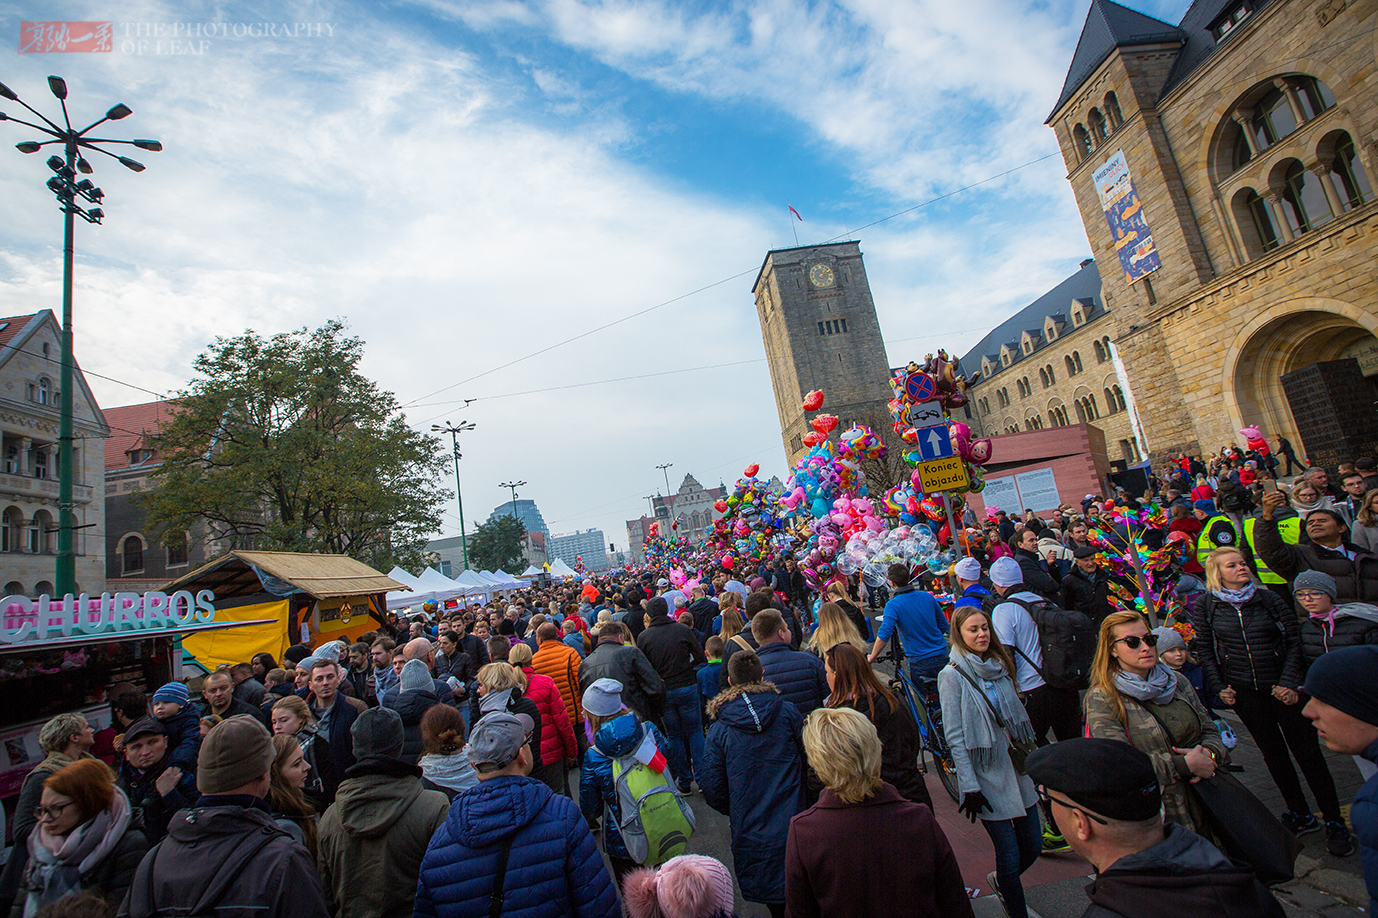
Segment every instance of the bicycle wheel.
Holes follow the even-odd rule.
[[[929,716],[929,709],[920,704],[914,704],[922,721],[918,728],[923,738],[923,747],[933,760],[933,769],[954,804],[961,801],[956,784],[956,767],[948,750],[947,741],[933,724],[933,720]]]

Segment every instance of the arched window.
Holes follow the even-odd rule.
[[[1115,93],[1113,91],[1107,93],[1104,99],[1105,114],[1112,131],[1120,126],[1123,122],[1123,116]]]
[[[1331,169],[1331,175],[1337,190],[1340,194],[1342,205],[1346,211],[1359,206],[1373,197],[1372,187],[1358,158],[1355,144],[1348,133],[1342,133],[1335,143],[1334,154]]]
[[[1046,370],[1040,368],[1039,372],[1040,380],[1042,388],[1046,388],[1049,386],[1049,382]]]
[[[1080,156],[1084,157],[1091,154],[1093,150],[1091,138],[1083,125],[1077,124],[1073,130],[1073,137],[1075,146]]]
[[[1106,124],[1104,117],[1098,109],[1092,108],[1088,115],[1087,122],[1096,145],[1098,146],[1105,140],[1107,135]]]
[[[1231,146],[1231,164],[1232,170],[1238,170],[1252,160],[1253,152],[1243,128],[1237,125],[1233,130],[1234,140]]]
[[[1083,371],[1083,365],[1082,360],[1078,351],[1072,351],[1071,357],[1074,365],[1078,373]]]
[[[1126,401],[1120,386],[1117,383],[1111,386],[1110,391],[1107,395],[1107,400],[1113,399],[1116,411],[1122,411],[1127,409]]]
[[[1095,355],[1096,355],[1097,363],[1104,363],[1106,356],[1104,349],[1099,340],[1096,340],[1093,344]]]
[[[46,377],[39,378],[37,393],[37,400],[39,404],[46,405],[51,404],[51,381]]]
[[[1255,143],[1255,148],[1260,151],[1268,149],[1280,139],[1290,134],[1298,126],[1286,95],[1274,86],[1254,105],[1255,113],[1250,123],[1251,130]]]
[[[1049,385],[1055,384],[1056,381],[1052,365],[1050,364],[1045,366],[1045,369]]]
[[[5,596],[11,596],[24,595],[23,585],[17,581],[10,581],[5,584],[4,591]]]
[[[56,533],[52,515],[47,510],[39,510],[34,515],[30,532],[30,551],[34,553],[53,554]]]
[[[1245,188],[1235,195],[1235,216],[1249,253],[1256,256],[1275,248],[1280,244],[1280,237],[1273,222],[1273,213],[1267,202],[1252,188]]]
[[[1103,391],[1107,405],[1107,414],[1115,414],[1119,410],[1113,395],[1109,388],[1105,388]]]
[[[167,566],[171,567],[184,565],[188,564],[188,539],[185,532],[170,535],[165,544],[167,556]]]
[[[1074,401],[1074,408],[1079,423],[1086,423],[1088,419],[1085,412],[1085,407],[1082,400],[1078,399]]]
[[[55,593],[55,587],[51,582],[44,580],[36,583],[34,590],[34,595],[39,596],[46,595],[52,597]]]
[[[1065,368],[1069,377],[1076,375],[1077,369],[1075,364],[1071,356],[1068,355],[1064,357]]]
[[[1282,194],[1284,213],[1294,234],[1304,233],[1329,221],[1333,216],[1329,203],[1317,177],[1308,172],[1298,160],[1291,160],[1285,172],[1285,186]]]
[[[124,539],[121,547],[122,563],[121,572],[126,575],[144,570],[143,550],[144,546],[142,539],[135,535],[129,535]]]
[[[17,507],[8,507],[0,517],[0,550],[7,552],[22,552],[23,512]]]

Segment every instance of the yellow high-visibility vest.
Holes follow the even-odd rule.
[[[1251,516],[1245,520],[1245,535],[1260,582],[1272,584],[1285,584],[1287,580],[1271,570],[1254,548],[1254,526],[1257,518]],[[1301,521],[1298,516],[1276,521],[1282,541],[1287,544],[1298,544],[1301,531]]]

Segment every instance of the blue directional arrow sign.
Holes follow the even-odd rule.
[[[917,444],[925,461],[948,458],[954,455],[949,430],[946,426],[934,426],[917,429]]]

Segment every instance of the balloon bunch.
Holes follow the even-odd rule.
[[[730,571],[735,565],[735,559],[759,559],[768,554],[786,525],[779,503],[780,496],[769,483],[758,478],[759,464],[753,463],[744,470],[730,495],[715,502],[714,507],[722,516],[715,521],[707,545],[717,554],[721,554],[720,563]]]
[[[845,574],[859,573],[868,586],[881,587],[887,582],[888,569],[892,564],[904,563],[912,570],[923,567],[935,574],[942,574],[955,559],[952,552],[944,550],[926,527],[911,527],[901,526],[895,529],[880,531],[863,529],[848,539],[844,551],[838,556],[837,567]]]
[[[690,542],[687,537],[675,537],[667,539],[654,535],[643,541],[643,563],[646,568],[662,570],[671,566],[684,564],[688,558],[696,554],[698,547]]]
[[[1193,550],[1189,541],[1168,537],[1166,520],[1162,508],[1156,505],[1149,505],[1137,511],[1111,505],[1107,508],[1108,520],[1088,529],[1088,542],[1101,551],[1096,563],[1106,574],[1112,600],[1120,609],[1139,611],[1155,622],[1181,616],[1182,609],[1172,576],[1172,563],[1186,559],[1183,552]]]

